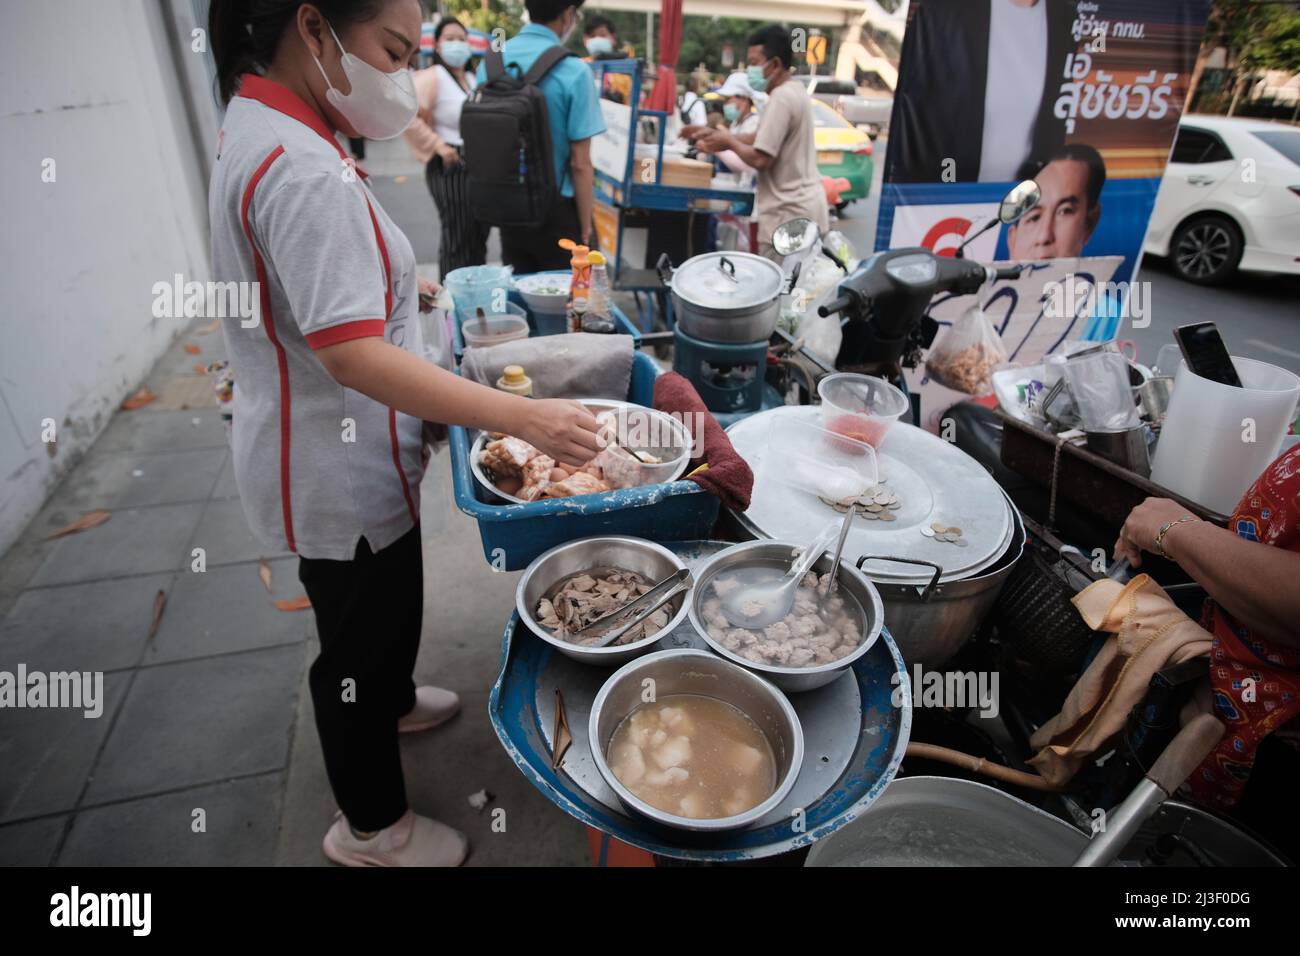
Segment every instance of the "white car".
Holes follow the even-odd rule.
[[[1174,147],[1163,177],[1145,241],[1145,252],[1167,257],[1174,270],[1184,279],[1201,284],[1218,284],[1238,270],[1300,274],[1300,128],[1261,120],[1192,114],[1182,118]]]

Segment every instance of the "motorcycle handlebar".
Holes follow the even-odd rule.
[[[820,317],[826,317],[839,312],[849,307],[853,304],[853,299],[847,295],[841,295],[835,299],[818,307],[817,312]]]

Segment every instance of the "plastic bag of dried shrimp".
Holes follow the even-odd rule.
[[[953,323],[939,332],[927,353],[925,364],[928,376],[944,386],[973,395],[982,395],[992,392],[991,373],[1008,360],[1008,353],[998,333],[977,303],[973,304]]]

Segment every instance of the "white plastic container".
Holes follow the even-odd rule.
[[[1181,361],[1175,380],[1173,393],[1162,428],[1150,479],[1209,509],[1229,515],[1245,491],[1277,456],[1300,399],[1300,377],[1286,370],[1261,361],[1235,356],[1231,357],[1243,387],[1238,389],[1196,375]]]
[[[494,315],[485,317],[482,324],[477,317],[465,321],[461,328],[466,347],[482,348],[529,337],[529,327],[525,319],[512,315]],[[485,327],[486,332],[481,331]]]
[[[859,496],[878,481],[878,466],[875,448],[870,444],[823,428],[813,423],[782,417],[771,421],[768,443],[756,481],[764,484],[775,483],[831,501],[839,501]]]

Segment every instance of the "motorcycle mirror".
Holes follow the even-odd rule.
[[[775,229],[772,242],[776,252],[784,257],[812,247],[820,237],[819,226],[809,218],[797,218],[783,223]]]
[[[1000,203],[998,217],[1002,224],[1009,225],[1014,223],[1037,205],[1041,197],[1041,189],[1034,180],[1023,180],[1010,190]]]

